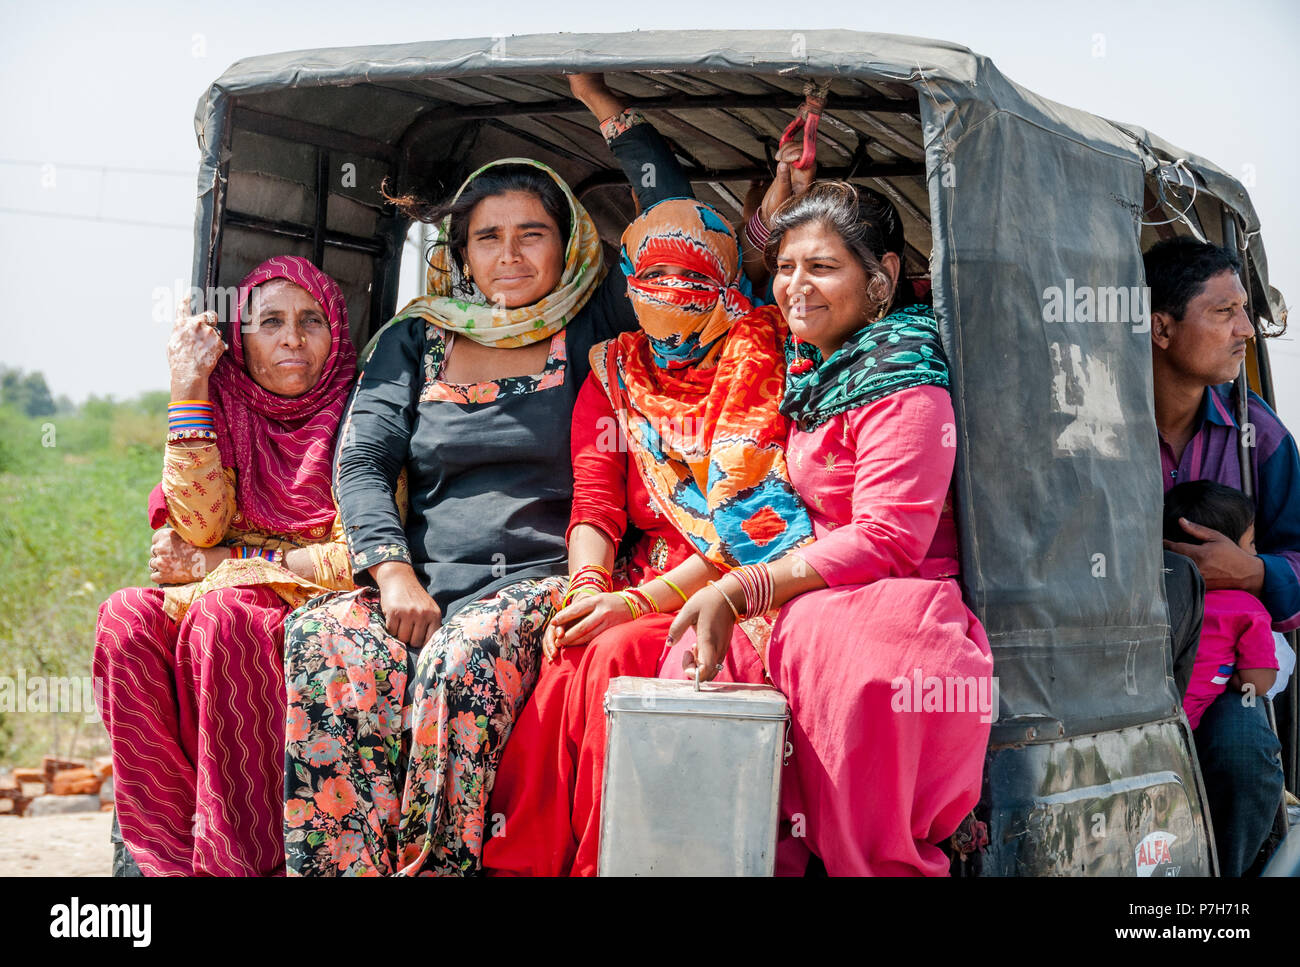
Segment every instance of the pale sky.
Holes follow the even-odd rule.
[[[1044,96],[1116,120],[1134,122],[1254,183],[1247,186],[1260,216],[1273,282],[1293,304],[1300,294],[1300,195],[1294,187],[1300,73],[1295,55],[1300,39],[1300,5],[1284,0],[1225,3],[1092,0],[1086,3],[981,2],[865,3],[859,0],[793,4],[758,0],[656,0],[652,3],[567,3],[413,4],[324,0],[306,6],[236,0],[216,4],[60,2],[46,6],[0,0],[0,261],[0,290],[4,297],[0,363],[43,371],[53,392],[81,400],[89,393],[126,395],[167,386],[164,348],[170,323],[151,319],[155,289],[189,283],[198,152],[192,122],[196,102],[211,82],[239,58],[285,50],[543,32],[689,28],[853,29],[945,39],[987,55],[1012,80]],[[1281,416],[1300,426],[1300,336],[1270,342]]]

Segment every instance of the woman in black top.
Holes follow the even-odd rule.
[[[441,222],[427,296],[411,303],[376,337],[348,409],[336,459],[335,491],[359,591],[316,598],[286,621],[285,656],[289,709],[286,733],[286,856],[289,875],[460,874],[478,871],[485,829],[485,810],[501,748],[537,677],[542,633],[567,585],[565,539],[572,485],[568,437],[572,406],[587,374],[590,346],[636,327],[621,271],[605,269],[594,223],[556,173],[528,159],[507,159],[477,171],[449,204],[431,209],[416,204],[425,220]],[[667,197],[690,195],[690,188],[665,141],[638,114],[626,111],[598,77],[576,76],[570,86],[596,115],[643,208]],[[409,495],[398,495],[403,469]]]

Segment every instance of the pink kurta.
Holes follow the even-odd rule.
[[[791,478],[811,514],[817,542],[797,552],[829,585],[793,599],[780,610],[768,651],[768,675],[790,702],[792,753],[782,778],[782,835],[778,850],[778,873],[802,873],[811,849],[833,875],[946,875],[949,863],[939,847],[977,802],[992,714],[992,659],[984,630],[963,602],[957,581],[956,534],[948,497],[955,456],[953,408],[946,389],[923,385],[834,417],[811,432],[792,431],[787,451]],[[685,636],[664,662],[662,674],[679,677],[681,650],[693,644],[693,635]],[[724,677],[735,678],[741,665],[729,654]]]

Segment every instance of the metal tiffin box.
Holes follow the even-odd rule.
[[[612,679],[605,697],[607,742],[600,830],[599,874],[603,876],[772,875],[774,871],[779,792],[788,716],[787,700],[777,689],[761,685],[706,683],[698,687],[690,681],[621,677]]]

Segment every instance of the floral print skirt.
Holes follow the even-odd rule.
[[[377,589],[369,588],[317,597],[290,615],[285,624],[285,673],[288,701],[285,755],[285,820],[286,868],[288,875],[465,875],[479,872],[483,837],[492,833],[486,809],[503,746],[539,675],[542,634],[568,583],[563,577],[520,581],[462,609],[420,650],[410,649],[386,632]]]

